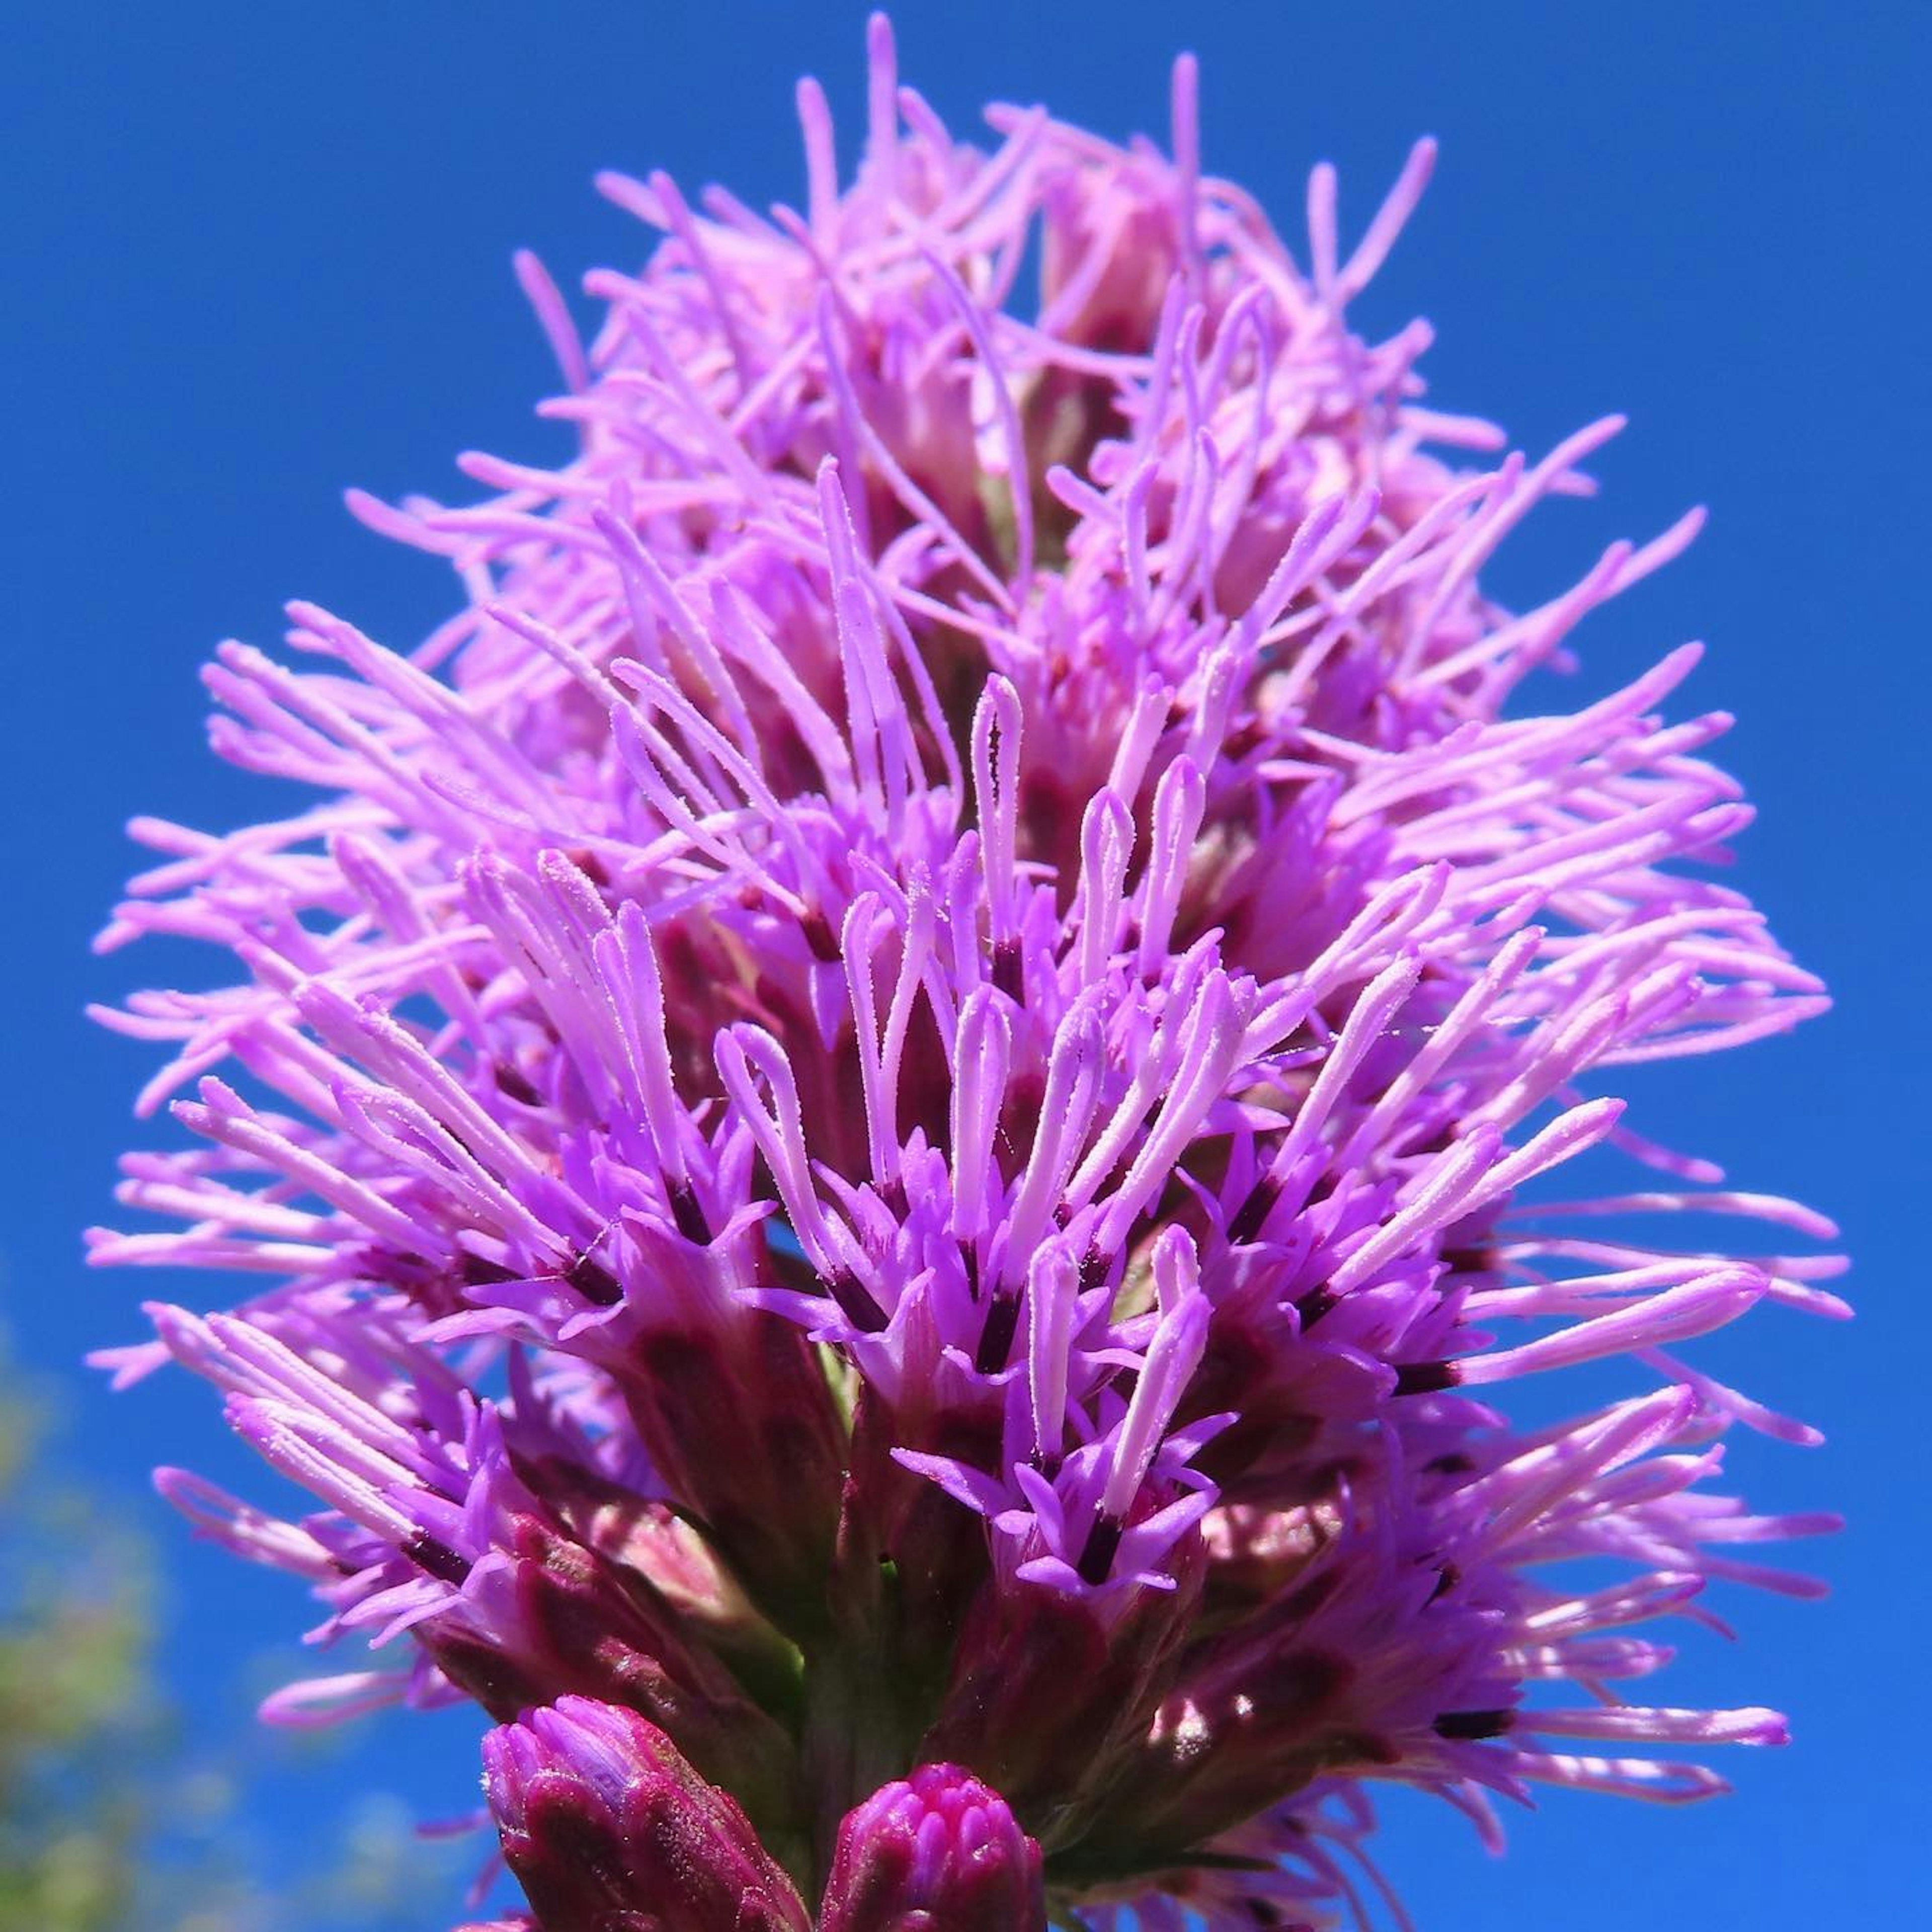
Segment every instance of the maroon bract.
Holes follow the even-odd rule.
[[[722,1892],[674,1904],[656,1854],[604,1857],[595,1919],[543,1820],[634,1851],[633,1756],[663,1749],[663,1831],[792,1883],[763,1924],[834,1888],[831,1925],[870,1928],[884,1907],[976,1928],[1034,1898],[1093,1927],[1313,1923],[1350,1900],[1376,1780],[1422,1786],[1474,1814],[1539,1780],[1672,1799],[1719,1788],[1680,1748],[1781,1740],[1777,1715],[1625,1701],[1670,1653],[1636,1626],[1688,1615],[1711,1578],[1809,1591],[1737,1549],[1826,1524],[1756,1514],[1709,1489],[1730,1425],[1815,1438],[1666,1352],[1768,1300],[1832,1314],[1834,1258],[1660,1244],[1659,1219],[1696,1213],[1820,1239],[1829,1226],[1626,1128],[1606,1074],[1776,1033],[1823,1004],[1744,898],[1706,875],[1750,813],[1705,754],[1724,717],[1666,718],[1690,649],[1574,713],[1506,709],[1586,614],[1680,550],[1695,516],[1520,615],[1480,588],[1489,554],[1618,427],[1599,423],[1532,464],[1486,425],[1421,404],[1422,324],[1370,345],[1344,320],[1423,188],[1427,146],[1346,256],[1327,169],[1311,182],[1305,264],[1198,158],[1192,64],[1177,69],[1174,158],[1002,108],[982,154],[897,82],[890,35],[874,26],[866,160],[842,196],[823,97],[804,86],[808,206],[762,218],[717,192],[698,212],[663,178],[603,185],[666,236],[640,274],[590,277],[608,314],[587,347],[540,268],[520,270],[557,348],[580,453],[557,472],[466,457],[497,497],[467,509],[353,502],[374,526],[454,562],[466,606],[406,656],[308,604],[293,607],[294,667],[230,644],[208,673],[222,754],[313,790],[291,818],[219,836],[140,821],[159,853],[106,935],[200,938],[239,962],[229,988],[141,996],[109,1022],[175,1048],[142,1106],[170,1100],[196,1145],[129,1159],[122,1199],[180,1226],[97,1238],[98,1259],[236,1270],[259,1289],[229,1316],[157,1310],[160,1341],[116,1358],[130,1376],[170,1354],[226,1390],[234,1426],[320,1508],[284,1522],[176,1471],[161,1485],[208,1534],[308,1580],[337,1635],[393,1644],[391,1664],[280,1693],[278,1719],[472,1697],[491,1714],[496,1814],[542,1924],[712,1924]],[[1627,1400],[1518,1432],[1494,1402],[1517,1377],[1615,1357],[1636,1372]]]

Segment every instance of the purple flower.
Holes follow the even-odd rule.
[[[697,212],[664,178],[602,184],[664,236],[640,274],[590,277],[608,316],[588,346],[534,261],[518,271],[556,348],[580,453],[556,472],[470,456],[481,506],[351,504],[369,524],[455,564],[466,606],[407,655],[298,604],[288,664],[230,644],[208,673],[223,755],[307,788],[290,817],[221,836],[140,821],[158,854],[106,935],[200,938],[236,962],[226,988],[140,996],[109,1022],[174,1050],[141,1104],[172,1103],[193,1145],[129,1157],[121,1198],[172,1228],[95,1238],[98,1260],[238,1270],[256,1290],[231,1314],[154,1310],[160,1340],[113,1358],[127,1376],[172,1356],[224,1390],[232,1425],[317,1506],[285,1520],[174,1470],[160,1486],[206,1534],[306,1580],[338,1636],[382,1656],[270,1700],[279,1721],[472,1698],[501,1726],[485,1748],[494,1814],[540,1926],[758,1924],[887,1924],[1028,1925],[1045,1909],[1090,1927],[1317,1924],[1349,1907],[1378,1780],[1435,1791],[1494,1832],[1490,1799],[1549,1783],[1675,1800],[1719,1790],[1701,1748],[1783,1740],[1774,1713],[1678,1708],[1642,1688],[1713,1580],[1812,1593],[1740,1547],[1828,1528],[1826,1519],[1758,1515],[1712,1489],[1728,1427],[1816,1439],[1670,1352],[1765,1301],[1837,1315],[1828,1279],[1829,1225],[1638,1134],[1602,1090],[1618,1066],[1722,1049],[1795,1024],[1824,1003],[1744,898],[1708,876],[1750,814],[1706,752],[1724,717],[1668,715],[1693,649],[1573,713],[1516,698],[1583,617],[1688,544],[1695,515],[1520,614],[1483,592],[1490,551],[1618,427],[1598,423],[1531,464],[1486,424],[1421,404],[1422,324],[1370,345],[1345,320],[1424,188],[1426,143],[1346,256],[1329,170],[1312,177],[1305,262],[1198,158],[1192,64],[1176,69],[1173,158],[1004,108],[982,154],[896,81],[890,34],[874,23],[866,159],[842,196],[823,97],[803,86],[808,204],[761,218],[718,190]],[[1506,1384],[1622,1357],[1632,1393],[1559,1425],[1512,1429]],[[1673,1244],[1673,1215],[1743,1226]]]

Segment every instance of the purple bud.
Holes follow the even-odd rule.
[[[886,1785],[848,1814],[841,1826],[819,1921],[821,1932],[1044,1932],[1046,1920],[1040,1846],[1023,1832],[1002,1797],[958,1766],[934,1763],[915,1769],[907,1779]]]
[[[808,1932],[809,1920],[790,1882],[730,1797],[702,1780],[660,1730],[628,1710],[567,1696],[490,1733],[484,1741],[485,1788],[508,1866],[524,1886],[542,1932],[577,1932],[579,1928],[647,1924],[662,1932]]]

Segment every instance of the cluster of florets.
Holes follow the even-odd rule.
[[[1744,899],[1704,875],[1748,813],[1702,753],[1723,718],[1663,718],[1690,650],[1574,715],[1500,715],[1584,615],[1682,548],[1694,518],[1520,615],[1485,598],[1479,568],[1509,529],[1616,429],[1601,423],[1527,465],[1486,425],[1420,406],[1422,325],[1371,346],[1343,319],[1422,190],[1426,146],[1346,259],[1328,171],[1313,177],[1306,267],[1197,156],[1191,66],[1178,70],[1173,158],[1001,109],[988,154],[955,142],[874,31],[866,158],[842,196],[823,97],[801,90],[811,191],[802,215],[614,178],[605,190],[665,235],[640,276],[592,275],[608,319],[586,348],[541,268],[520,266],[559,355],[580,452],[555,472],[468,457],[490,502],[355,506],[377,528],[454,561],[467,607],[406,656],[312,606],[293,608],[298,670],[231,644],[208,672],[221,754],[314,790],[294,817],[219,837],[142,822],[161,854],[110,932],[206,939],[245,969],[232,987],[138,998],[113,1023],[177,1050],[153,1084],[199,1144],[130,1159],[122,1199],[185,1226],[99,1238],[99,1258],[239,1270],[262,1287],[232,1314],[154,1310],[163,1351],[223,1388],[234,1427],[319,1506],[283,1521],[173,1471],[162,1486],[210,1535],[310,1580],[328,1622],[391,1660],[279,1694],[272,1717],[472,1699],[501,1726],[484,1746],[491,1810],[538,1924],[730,1928],[873,1928],[1298,1924],[1350,1898],[1374,1779],[1436,1790],[1475,1815],[1534,1780],[1672,1798],[1717,1788],[1672,1748],[1778,1739],[1778,1716],[1627,1701],[1669,1653],[1633,1625],[1684,1614],[1714,1576],[1803,1588],[1732,1547],[1816,1527],[1707,1492],[1728,1424],[1808,1436],[1664,1352],[1768,1300],[1830,1310],[1822,1258],[1744,1258],[1649,1245],[1648,1216],[1694,1208],[1818,1234],[1816,1219],[1640,1139],[1588,1087],[1599,1069],[1721,1048],[1789,1026],[1821,1003]],[[1508,1379],[1616,1354],[1642,1378],[1628,1400],[1521,1435],[1486,1399]],[[1662,1172],[1646,1188],[1559,1201],[1541,1175],[1593,1150]]]

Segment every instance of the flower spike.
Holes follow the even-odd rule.
[[[1743,1546],[1822,1531],[1832,1518],[1754,1511],[1720,1489],[1725,1431],[1817,1440],[1701,1364],[1701,1339],[1733,1321],[1843,1312],[1823,1219],[1666,1146],[1617,1095],[1621,1068],[1742,1046],[1819,1011],[1823,991],[1713,871],[1750,818],[1713,751],[1729,720],[1684,706],[1694,646],[1576,710],[1550,709],[1583,620],[1684,548],[1696,512],[1513,614],[1485,581],[1498,546],[1622,427],[1605,418],[1535,460],[1424,398],[1422,325],[1367,340],[1349,315],[1415,207],[1436,158],[1424,141],[1359,236],[1318,168],[1300,246],[1205,166],[1194,62],[1174,69],[1171,155],[1006,107],[970,146],[906,86],[884,21],[870,26],[863,160],[842,190],[825,94],[802,85],[802,213],[609,176],[599,188],[657,234],[640,269],[587,279],[604,317],[582,339],[534,257],[516,268],[560,368],[576,452],[555,470],[469,454],[478,502],[351,508],[370,527],[455,563],[466,607],[413,650],[294,604],[286,658],[230,643],[207,673],[221,756],[304,790],[281,817],[220,836],[137,820],[152,854],[102,939],[191,938],[229,962],[207,990],[139,993],[105,1023],[162,1051],[140,1109],[172,1107],[176,1143],[130,1155],[95,1260],[238,1276],[228,1312],[149,1306],[158,1340],[102,1357],[123,1382],[171,1360],[212,1383],[283,1500],[244,1500],[177,1468],[156,1480],[199,1534],[297,1578],[322,1607],[316,1641],[386,1652],[275,1693],[264,1714],[292,1724],[469,1700],[489,1715],[486,1788],[529,1931],[810,1932],[940,1932],[1333,1926],[1352,1908],[1382,1783],[1432,1792],[1496,1835],[1490,1798],[1550,1784],[1676,1803],[1720,1790],[1705,1754],[1784,1741],[1783,1719],[1665,1688],[1665,1619],[1717,1622],[1729,1585],[1816,1594]],[[1515,1383],[1621,1364],[1630,1382],[1565,1420],[1520,1422]]]

